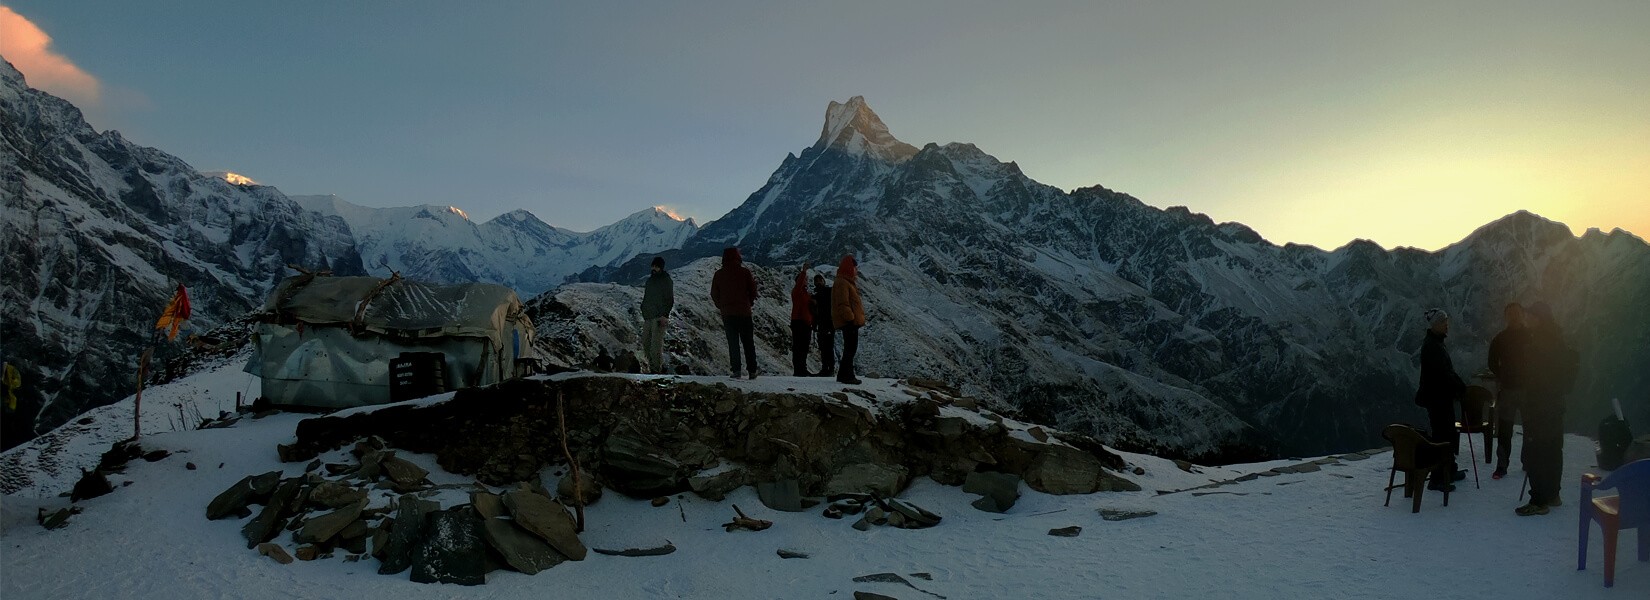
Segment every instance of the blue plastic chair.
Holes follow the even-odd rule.
[[[1605,554],[1605,587],[1613,587],[1618,531],[1638,528],[1637,557],[1640,562],[1650,561],[1650,459],[1644,459],[1622,466],[1600,482],[1600,477],[1590,473],[1583,475],[1581,485],[1579,552],[1578,570],[1585,570],[1590,522],[1597,521],[1604,536],[1603,543]],[[1617,496],[1593,498],[1594,490],[1617,490]]]

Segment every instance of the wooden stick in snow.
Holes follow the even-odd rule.
[[[583,500],[584,490],[582,486],[580,470],[575,458],[571,453],[567,441],[567,431],[565,417],[563,393],[558,389],[557,400],[557,407],[561,446],[569,465],[574,484],[574,499],[577,527],[577,533],[581,533],[585,530],[584,505]]]

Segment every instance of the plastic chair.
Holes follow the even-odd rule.
[[[1613,587],[1618,533],[1625,529],[1638,529],[1637,557],[1640,562],[1650,561],[1650,459],[1644,459],[1622,466],[1600,483],[1600,477],[1590,473],[1583,475],[1581,484],[1580,523],[1578,570],[1585,570],[1590,521],[1598,522],[1604,537],[1605,587]],[[1617,489],[1617,496],[1593,498],[1594,490]]]
[[[1467,438],[1474,474],[1475,488],[1481,488],[1476,459],[1476,452],[1472,442],[1472,434],[1478,433],[1483,435],[1486,448],[1486,462],[1488,462],[1493,454],[1491,446],[1493,431],[1493,424],[1489,418],[1494,401],[1494,396],[1488,389],[1481,386],[1468,386],[1461,401],[1462,408],[1461,421],[1457,423],[1460,433]]]
[[[1427,440],[1419,431],[1407,425],[1391,424],[1383,429],[1382,436],[1393,445],[1393,463],[1390,471],[1384,506],[1389,506],[1393,488],[1404,487],[1404,497],[1413,499],[1412,513],[1418,513],[1421,505],[1421,499],[1428,473],[1438,468],[1450,453],[1450,443],[1434,443]],[[1394,485],[1396,474],[1401,471],[1406,475],[1402,485]],[[1446,486],[1442,506],[1449,506],[1449,492]]]

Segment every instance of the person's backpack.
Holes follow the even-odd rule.
[[[1599,467],[1606,470],[1615,470],[1623,464],[1626,453],[1634,439],[1628,422],[1612,414],[1604,418],[1601,422],[1598,429],[1598,443],[1597,458]]]

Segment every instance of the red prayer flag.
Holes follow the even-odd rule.
[[[156,324],[156,329],[165,329],[170,328],[168,335],[169,340],[175,339],[183,323],[189,319],[191,311],[190,304],[185,287],[180,283],[174,295]]]

